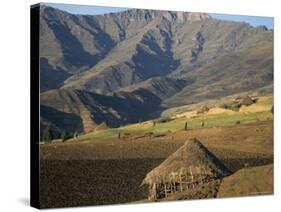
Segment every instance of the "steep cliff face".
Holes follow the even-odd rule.
[[[78,126],[74,127],[81,131],[88,131],[104,121],[111,127],[156,117],[162,109],[191,103],[263,87],[273,83],[273,31],[268,30],[264,27],[252,27],[245,23],[232,22],[213,19],[208,14],[150,10],[132,9],[121,12],[95,16],[83,15],[75,15],[49,7],[41,6],[40,25],[40,39],[41,105],[47,107],[42,114],[45,122],[55,123],[53,110],[77,117]],[[144,106],[146,112],[137,115],[130,109],[135,107],[142,111],[138,104]],[[66,126],[67,131],[73,131],[70,123]],[[57,122],[56,126],[59,130],[61,126]]]

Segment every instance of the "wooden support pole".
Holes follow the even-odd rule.
[[[183,191],[182,182],[182,178],[180,174],[179,176],[179,180],[181,193]]]
[[[153,190],[154,200],[157,200],[157,194],[156,183],[154,183],[153,186]]]
[[[194,177],[192,171],[191,166],[189,167],[190,171],[191,179],[193,185]]]
[[[165,197],[167,197],[167,192],[166,183],[164,183],[164,187]]]

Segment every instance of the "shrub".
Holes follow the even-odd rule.
[[[131,133],[123,133],[124,136],[131,136]]]
[[[188,128],[187,122],[185,122],[185,127],[184,128],[186,132]]]
[[[241,106],[241,104],[239,103],[235,103],[227,104],[225,103],[220,106],[221,108],[235,111],[239,111],[239,110]]]
[[[173,120],[169,117],[165,117],[158,119],[158,121],[156,122],[161,123],[165,123]]]
[[[63,142],[73,137],[72,136],[72,135],[64,131],[61,133],[61,137],[62,141]]]
[[[44,129],[43,133],[43,137],[42,135],[43,141],[44,141],[48,143],[51,143],[53,138],[52,131],[51,133],[51,128],[52,127],[48,126]]]
[[[225,104],[222,104],[220,107],[220,108],[227,109],[229,108],[229,105]]]
[[[240,111],[239,110],[241,106],[242,105],[238,103],[234,103],[236,104],[231,105],[230,110],[236,111]]]

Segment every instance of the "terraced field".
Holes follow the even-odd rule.
[[[64,142],[56,142],[40,145],[41,167],[41,193],[44,198],[42,202],[42,207],[56,207],[90,205],[136,202],[142,202],[147,196],[147,188],[140,185],[146,174],[179,148],[187,140],[195,137],[214,154],[233,172],[245,167],[259,166],[273,163],[273,117],[268,106],[266,111],[223,114],[212,115],[208,114],[200,114],[192,119],[183,117],[154,125],[153,121],[101,131],[92,132]],[[118,138],[119,131],[122,135],[130,133],[129,139]],[[154,133],[149,137],[143,135],[148,132]],[[205,127],[199,126],[204,119]],[[214,196],[216,192],[211,191],[210,196]],[[188,129],[184,130],[186,121]],[[273,102],[269,100],[268,105]]]
[[[160,133],[175,132],[181,130],[185,128],[185,124],[187,124],[188,129],[196,129],[201,128],[201,123],[204,122],[204,128],[225,127],[236,125],[238,122],[241,124],[253,123],[258,121],[273,120],[273,115],[271,112],[271,108],[273,104],[273,97],[271,96],[260,97],[258,102],[250,106],[246,107],[242,107],[239,112],[237,112],[230,110],[225,110],[225,113],[214,113],[216,114],[208,113],[198,114],[192,118],[186,117],[177,118],[165,121],[165,120],[161,123],[157,122],[157,120],[153,121],[149,121],[136,124],[128,125],[123,127],[110,129],[102,131],[98,131],[89,133],[82,135],[77,139],[71,140],[75,142],[92,139],[103,139],[116,138],[119,134],[129,133],[135,136],[140,136],[147,132]]]

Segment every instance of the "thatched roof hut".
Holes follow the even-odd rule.
[[[173,193],[185,190],[195,186],[197,184],[201,184],[209,181],[213,179],[217,179],[222,178],[229,175],[230,171],[204,146],[196,139],[192,139],[187,141],[186,143],[157,167],[147,174],[142,184],[147,184],[150,186],[149,199],[154,200],[163,197],[167,197],[168,193]]]
[[[198,113],[206,113],[210,110],[209,107],[208,107],[205,105],[199,109],[200,110],[196,112]]]
[[[254,99],[253,101],[252,98],[248,96],[244,97],[241,101],[241,105],[249,106],[250,105],[254,103]]]

